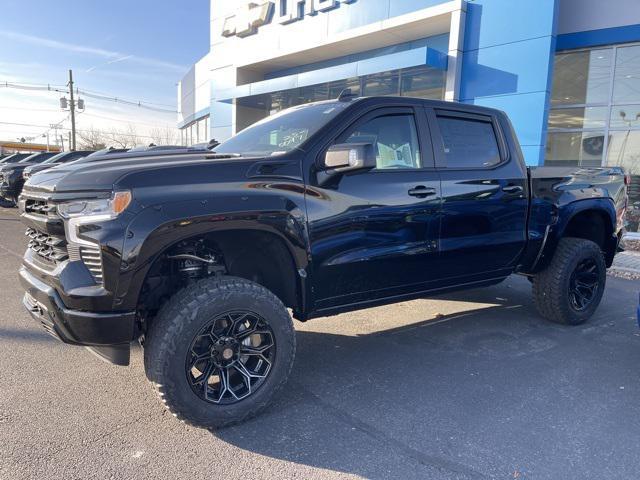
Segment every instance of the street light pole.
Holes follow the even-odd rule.
[[[70,68],[69,73],[69,85],[68,83],[70,94],[70,110],[71,128],[71,132],[70,149],[75,152],[76,148],[76,139],[75,116],[75,107],[73,87],[73,80],[72,71]]]

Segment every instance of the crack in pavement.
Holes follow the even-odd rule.
[[[8,248],[1,244],[0,245],[0,250],[1,250],[14,256],[20,259],[24,258],[23,257],[23,255],[13,251],[13,250]]]
[[[145,419],[154,417],[157,412],[151,412],[146,414],[140,415],[132,420],[96,436],[80,444],[74,445],[84,448],[111,436],[119,431],[120,431],[136,424]],[[50,462],[51,460],[62,452],[67,450],[73,446],[68,445],[60,447],[42,459],[43,461]]]
[[[388,447],[398,455],[412,459],[422,465],[440,470],[474,479],[479,478],[483,479],[489,477],[463,464],[441,457],[422,452],[408,445],[367,423],[359,419],[353,415],[338,408],[326,401],[298,382],[292,382],[305,394],[321,407],[325,411],[339,420],[362,432],[376,441]]]

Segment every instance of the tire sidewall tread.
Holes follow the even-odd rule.
[[[293,322],[286,308],[276,296],[264,287],[245,279],[225,276],[202,279],[189,285],[178,292],[165,304],[149,327],[145,339],[144,360],[147,376],[166,407],[173,415],[191,425],[208,428],[219,428],[242,422],[258,414],[268,405],[275,394],[285,384],[292,367],[296,346]],[[273,331],[276,340],[275,355],[269,375],[256,391],[241,401],[228,405],[217,405],[204,401],[195,394],[188,383],[184,368],[187,350],[195,336],[207,322],[220,313],[242,308],[251,310],[263,317]]]
[[[606,282],[606,265],[602,252],[597,244],[589,240],[579,238],[567,237],[560,240],[550,264],[543,270],[535,275],[533,279],[533,295],[535,304],[540,314],[547,319],[556,323],[571,325],[578,325],[587,321],[593,314],[598,307],[603,295]],[[596,297],[588,308],[583,311],[576,311],[570,306],[568,292],[570,278],[577,265],[586,258],[593,258],[598,266],[600,281]]]

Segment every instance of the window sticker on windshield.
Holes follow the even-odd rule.
[[[322,112],[326,115],[332,113],[335,109],[335,107],[332,107],[328,109]]]
[[[303,142],[307,137],[308,133],[308,129],[301,129],[297,130],[294,130],[290,132],[283,136],[281,141],[278,145],[278,147],[296,146]]]

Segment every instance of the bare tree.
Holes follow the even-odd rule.
[[[179,144],[179,135],[177,129],[167,126],[163,127],[156,127],[152,128],[149,132],[149,136],[151,137],[151,142],[157,145],[174,145]]]
[[[79,148],[87,150],[100,150],[105,148],[106,146],[104,133],[99,129],[92,125],[87,129],[81,131],[77,131],[78,140]]]
[[[136,125],[129,123],[122,129],[114,128],[106,132],[105,133],[105,138],[108,143],[119,148],[132,148],[143,143],[138,136]]]

